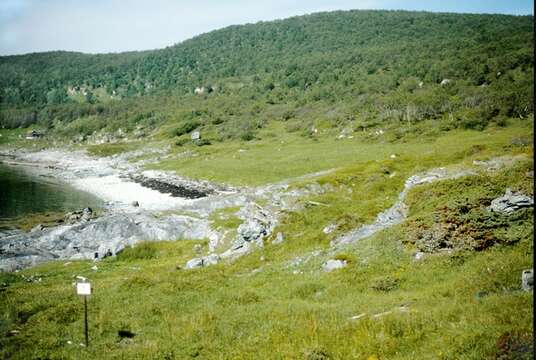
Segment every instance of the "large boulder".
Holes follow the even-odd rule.
[[[252,242],[257,240],[263,237],[267,234],[267,230],[263,223],[254,219],[250,219],[240,225],[237,230],[238,236],[243,240],[247,242]]]
[[[533,198],[520,193],[514,193],[508,188],[503,196],[497,198],[492,201],[488,209],[493,212],[503,213],[508,215],[514,212],[523,208],[532,207],[533,205]]]

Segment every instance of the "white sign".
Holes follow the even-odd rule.
[[[91,295],[91,286],[89,282],[77,282],[76,285],[77,294],[80,295]]]

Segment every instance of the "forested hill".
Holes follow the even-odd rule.
[[[147,95],[194,96],[195,88],[203,88],[204,96],[236,95],[243,98],[255,98],[265,104],[295,102],[302,105],[317,101],[356,101],[370,112],[377,114],[381,107],[383,116],[401,117],[409,102],[415,105],[416,118],[440,117],[446,110],[439,85],[444,79],[457,84],[449,93],[472,98],[474,105],[499,103],[500,109],[489,109],[493,116],[502,111],[508,116],[524,116],[532,112],[533,16],[458,14],[394,11],[339,11],[295,17],[283,20],[229,27],[201,35],[167,48],[153,51],[95,55],[66,52],[56,52],[0,57],[0,98],[3,126],[19,125],[40,120],[38,114],[44,106],[98,104],[105,107],[119,100]],[[21,117],[21,111],[33,110],[32,117]],[[485,94],[476,87],[488,87]]]

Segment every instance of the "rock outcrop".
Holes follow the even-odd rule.
[[[115,254],[124,248],[140,241],[152,241],[176,239],[196,239],[217,238],[218,234],[210,228],[208,220],[182,215],[171,215],[162,217],[147,212],[117,213],[109,215],[90,221],[82,220],[74,224],[64,225],[28,233],[22,233],[0,238],[0,271],[11,271],[35,265],[49,260],[60,259],[88,259],[101,258],[110,253]]]
[[[508,188],[503,196],[497,198],[492,200],[491,204],[488,209],[493,212],[503,213],[507,215],[524,208],[532,207],[534,205],[533,198],[520,193],[514,193]]]

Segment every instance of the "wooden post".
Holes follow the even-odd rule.
[[[84,315],[85,333],[85,342],[87,348],[89,345],[88,326],[87,306],[87,295],[84,295]]]

